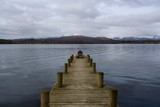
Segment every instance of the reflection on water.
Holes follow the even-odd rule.
[[[160,55],[160,45],[105,45],[89,45],[81,44],[79,45],[0,45],[0,103],[0,107],[20,107],[18,106],[27,107],[40,107],[40,93],[42,89],[51,89],[53,85],[56,80],[56,73],[63,70],[64,63],[67,62],[68,57],[72,54],[76,54],[78,50],[82,50],[86,54],[90,54],[93,59],[97,64],[97,70],[105,72],[104,78],[105,82],[109,88],[114,87],[118,88],[119,93],[118,98],[118,102],[121,107],[160,107],[160,98],[159,100],[160,92]]]

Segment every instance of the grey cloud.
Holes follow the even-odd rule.
[[[122,4],[127,4],[133,6],[154,6],[152,5],[159,6],[160,5],[160,1],[158,0],[120,0],[124,3]]]
[[[87,1],[85,3],[83,2],[71,0],[69,1],[72,1],[72,3],[68,2],[70,3],[66,2],[68,3],[65,2],[64,4],[62,1],[59,3],[56,4],[59,6],[59,7],[55,9],[56,13],[56,14],[64,16],[78,17],[83,18],[95,18],[99,16],[100,14],[97,8],[96,7],[95,0],[91,1],[93,2]]]
[[[159,8],[160,2],[159,0],[101,0],[102,2],[109,6],[110,5],[116,5],[125,6],[123,5],[134,7],[149,6],[158,6]]]
[[[130,15],[124,16],[117,16],[106,18],[100,20],[101,24],[105,23],[106,24],[109,26],[124,26],[128,27],[126,26],[130,27],[137,26],[141,26],[153,24],[160,23],[160,16],[159,12],[155,13],[157,12],[153,13],[143,14]]]
[[[8,37],[9,38],[21,38],[32,37],[53,36],[51,37],[58,36],[75,34],[81,34],[91,36],[100,36],[98,35],[110,37],[117,36],[124,36],[137,35],[141,36],[154,35],[160,35],[160,17],[158,4],[160,4],[160,0],[87,0],[89,1],[83,0],[22,0],[24,1],[18,0],[1,0],[0,3],[1,7],[0,8],[0,38]],[[126,11],[120,10],[114,10],[114,6],[119,8],[115,9],[121,9],[121,7],[125,7]],[[148,11],[150,9],[153,11],[146,12],[145,8],[140,7],[147,7]],[[134,10],[134,8],[137,12],[132,13],[132,11],[128,11],[131,9]],[[126,12],[126,14],[121,14],[121,12]],[[137,11],[141,8],[141,12]],[[115,13],[111,13],[114,11]]]
[[[56,10],[56,14],[63,16],[68,16],[73,17],[77,16],[75,17],[86,18],[95,18],[99,16],[100,15],[98,11],[97,10],[93,8],[94,9],[89,9],[81,7],[74,6],[72,7],[68,6],[70,7],[65,7],[62,9],[58,9]]]

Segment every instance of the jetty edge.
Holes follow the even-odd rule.
[[[90,56],[91,55],[83,55],[79,57],[78,55],[74,56],[75,55],[71,55],[67,63],[64,64],[64,71],[62,72],[57,72],[57,80],[54,85],[52,89],[50,91],[46,89],[41,92],[41,107],[119,107],[117,103],[118,94],[118,90],[116,88],[112,88],[108,89],[105,84],[104,81],[104,74],[105,73],[96,71],[96,64]]]

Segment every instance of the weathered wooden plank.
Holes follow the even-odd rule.
[[[50,99],[49,103],[50,107],[110,107],[111,105],[111,97],[109,89],[108,91],[103,81],[103,74],[102,72],[100,77],[98,74],[99,74],[96,70],[96,64],[94,63],[92,68],[92,60],[89,56],[76,59],[76,57],[71,56],[69,60],[68,58],[68,64],[65,64],[64,71],[62,78],[64,79],[60,80],[58,78],[58,80],[50,92],[49,101]],[[58,85],[62,82],[62,86]],[[58,73],[59,78],[61,77]],[[101,79],[102,77],[102,81]]]
[[[109,105],[103,104],[96,104],[95,105],[87,104],[89,105],[85,104],[71,104],[73,105],[63,104],[64,105],[60,104],[62,105],[54,104],[50,106],[57,107],[83,107],[81,106],[86,107],[111,107]]]

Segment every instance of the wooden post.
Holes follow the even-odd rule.
[[[87,61],[88,63],[88,59],[89,55],[87,53]]]
[[[117,107],[117,96],[118,92],[116,88],[112,88],[110,89],[111,101],[111,107]]]
[[[90,60],[90,56],[88,54],[88,60],[87,58],[89,64]]]
[[[74,59],[74,55],[72,53],[72,62]]]
[[[41,107],[49,107],[49,90],[43,90],[41,93]]]
[[[93,63],[93,73],[96,73],[96,63]]]
[[[72,56],[70,56],[70,64],[72,61]]]
[[[98,87],[101,88],[103,87],[103,74],[105,73],[101,72],[98,72]]]
[[[64,73],[67,73],[68,72],[67,63],[65,63],[64,66]]]
[[[92,57],[90,60],[90,66],[92,66]]]
[[[72,54],[70,58],[71,60],[72,63],[73,61],[74,55]]]
[[[59,88],[63,86],[62,85],[63,73],[61,72],[57,72],[57,84]]]
[[[70,59],[68,59],[68,65],[70,68]]]

